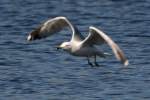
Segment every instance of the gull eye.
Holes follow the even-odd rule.
[[[68,44],[65,46],[68,48],[72,47]]]
[[[71,45],[66,45],[68,47]]]

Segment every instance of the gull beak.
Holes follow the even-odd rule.
[[[54,47],[58,50],[62,48],[59,46]]]

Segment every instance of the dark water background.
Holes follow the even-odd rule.
[[[150,0],[0,0],[0,100],[150,100]],[[114,39],[124,51],[130,61],[128,68],[124,68],[114,57],[98,61],[103,66],[96,68],[90,67],[85,59],[71,56],[63,52],[57,52],[53,46],[61,42],[61,40],[68,38],[63,35],[59,35],[42,40],[29,43],[26,40],[27,34],[38,25],[50,18],[56,17],[57,16],[67,16],[73,23],[77,25],[82,33],[87,33],[89,25],[92,25],[102,29]],[[69,32],[67,31],[62,31],[62,34]]]

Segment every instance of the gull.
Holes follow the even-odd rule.
[[[86,57],[89,65],[94,66],[98,66],[96,59],[97,56],[102,58],[106,58],[105,57],[110,54],[108,53],[103,52],[96,47],[96,45],[98,45],[107,44],[112,50],[116,58],[122,63],[126,66],[129,64],[128,60],[125,56],[123,52],[115,42],[107,35],[104,32],[97,28],[93,26],[90,26],[89,29],[89,33],[87,37],[84,37],[79,31],[76,26],[71,23],[66,17],[62,16],[60,16],[50,19],[43,23],[35,29],[29,33],[28,37],[27,38],[28,41],[31,41],[39,39],[45,38],[59,32],[66,27],[68,27],[70,28],[72,32],[72,36],[70,40],[71,41],[64,42],[60,44],[57,48],[58,49],[62,49],[70,54],[74,56],[85,57]],[[94,58],[94,62],[92,62],[91,63],[90,58]]]

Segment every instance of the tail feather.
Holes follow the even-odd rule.
[[[106,53],[103,54],[107,57],[112,56],[112,54],[104,52]]]
[[[112,56],[112,54],[108,53],[98,53],[98,56],[103,58],[107,58]]]

